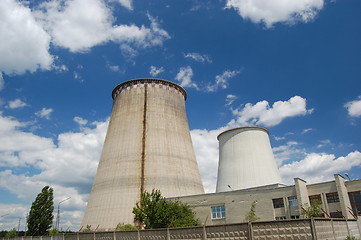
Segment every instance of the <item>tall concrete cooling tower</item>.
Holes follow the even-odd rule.
[[[219,144],[219,156],[218,177],[217,181],[216,192],[221,192],[235,190],[280,183],[281,181],[276,162],[271,147],[269,137],[269,133],[267,129],[259,127],[241,127],[225,131],[218,136]]]
[[[157,79],[135,79],[120,84],[113,90],[112,95],[114,101],[109,125],[92,190],[88,202],[87,208],[81,225],[83,229],[89,224],[93,230],[112,231],[119,223],[134,224],[134,217],[132,210],[143,191],[150,191],[154,189],[159,189],[164,197],[171,197],[204,193],[192,143],[185,110],[186,91],[181,87],[168,81]]]

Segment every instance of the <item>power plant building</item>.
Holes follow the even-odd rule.
[[[85,214],[81,226],[84,230],[88,225],[93,229],[108,231],[116,229],[117,224],[134,224],[134,217],[132,209],[139,200],[142,192],[159,189],[164,197],[172,197],[204,193],[192,143],[185,109],[186,91],[181,87],[168,81],[157,79],[135,79],[120,84],[112,91],[113,103],[112,112],[100,160]]]

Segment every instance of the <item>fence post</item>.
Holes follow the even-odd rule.
[[[116,240],[116,232],[114,230],[113,235],[113,240]]]
[[[168,227],[167,230],[167,240],[170,240],[170,232]]]
[[[140,232],[139,228],[137,232],[138,238],[138,240],[140,240]]]
[[[350,231],[347,219],[346,217],[345,220],[347,231],[349,237],[350,235]]]
[[[62,234],[62,239],[65,240],[65,233]],[[32,239],[31,238],[31,240],[32,240]]]
[[[313,217],[311,217],[310,220],[311,231],[313,238],[313,240],[317,240],[317,233],[315,225],[315,222]]]
[[[206,227],[207,226],[203,225],[203,240],[207,240],[207,236]]]
[[[253,230],[252,223],[250,222],[248,222],[248,228],[249,236],[249,240],[253,240]]]
[[[334,240],[336,240],[336,236],[333,222],[333,219],[329,220],[331,221],[331,224],[333,235]]]

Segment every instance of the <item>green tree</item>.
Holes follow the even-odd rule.
[[[53,190],[50,186],[45,186],[42,190],[37,196],[31,207],[27,221],[28,228],[27,235],[34,236],[48,235],[48,230],[51,229],[53,218],[53,212],[54,208],[53,203]]]
[[[311,206],[307,207],[308,208],[303,208],[302,216],[307,217],[322,217],[323,215],[322,211],[320,206],[321,206],[322,203],[318,200],[314,200],[312,201],[311,202]]]
[[[137,227],[134,226],[130,224],[119,223],[116,228],[115,230],[118,231],[125,231],[134,230],[138,230]]]
[[[133,213],[135,216],[135,220],[139,223],[140,227],[144,227],[146,229],[164,228],[177,227],[197,226],[200,225],[199,220],[195,218],[195,214],[188,205],[182,203],[177,200],[173,201],[165,199],[161,194],[159,190],[152,190],[152,193],[147,192],[143,192],[141,196],[141,200],[136,203],[136,207],[133,208]]]
[[[251,205],[251,207],[249,211],[246,215],[245,220],[247,222],[252,222],[256,221],[260,219],[261,218],[257,217],[256,212],[255,210],[257,201],[253,201]]]
[[[12,230],[6,233],[5,237],[8,238],[13,238],[17,236],[17,232],[15,228],[12,229]]]

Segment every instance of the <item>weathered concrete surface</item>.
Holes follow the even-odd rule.
[[[267,185],[281,183],[281,180],[271,147],[267,130],[260,127],[241,127],[223,132],[218,136],[219,144],[219,162],[217,183],[216,192],[228,191],[242,189]]]
[[[114,104],[111,117],[97,172],[89,199],[87,209],[81,225],[84,229],[88,225],[99,230],[113,230],[120,223],[134,223],[134,216],[131,210],[139,200],[141,192],[145,190],[160,189],[163,196],[170,197],[204,193],[190,135],[185,109],[185,102],[186,94],[183,88],[175,84],[163,80],[153,79],[140,79],[128,81],[119,85],[113,91]]]

